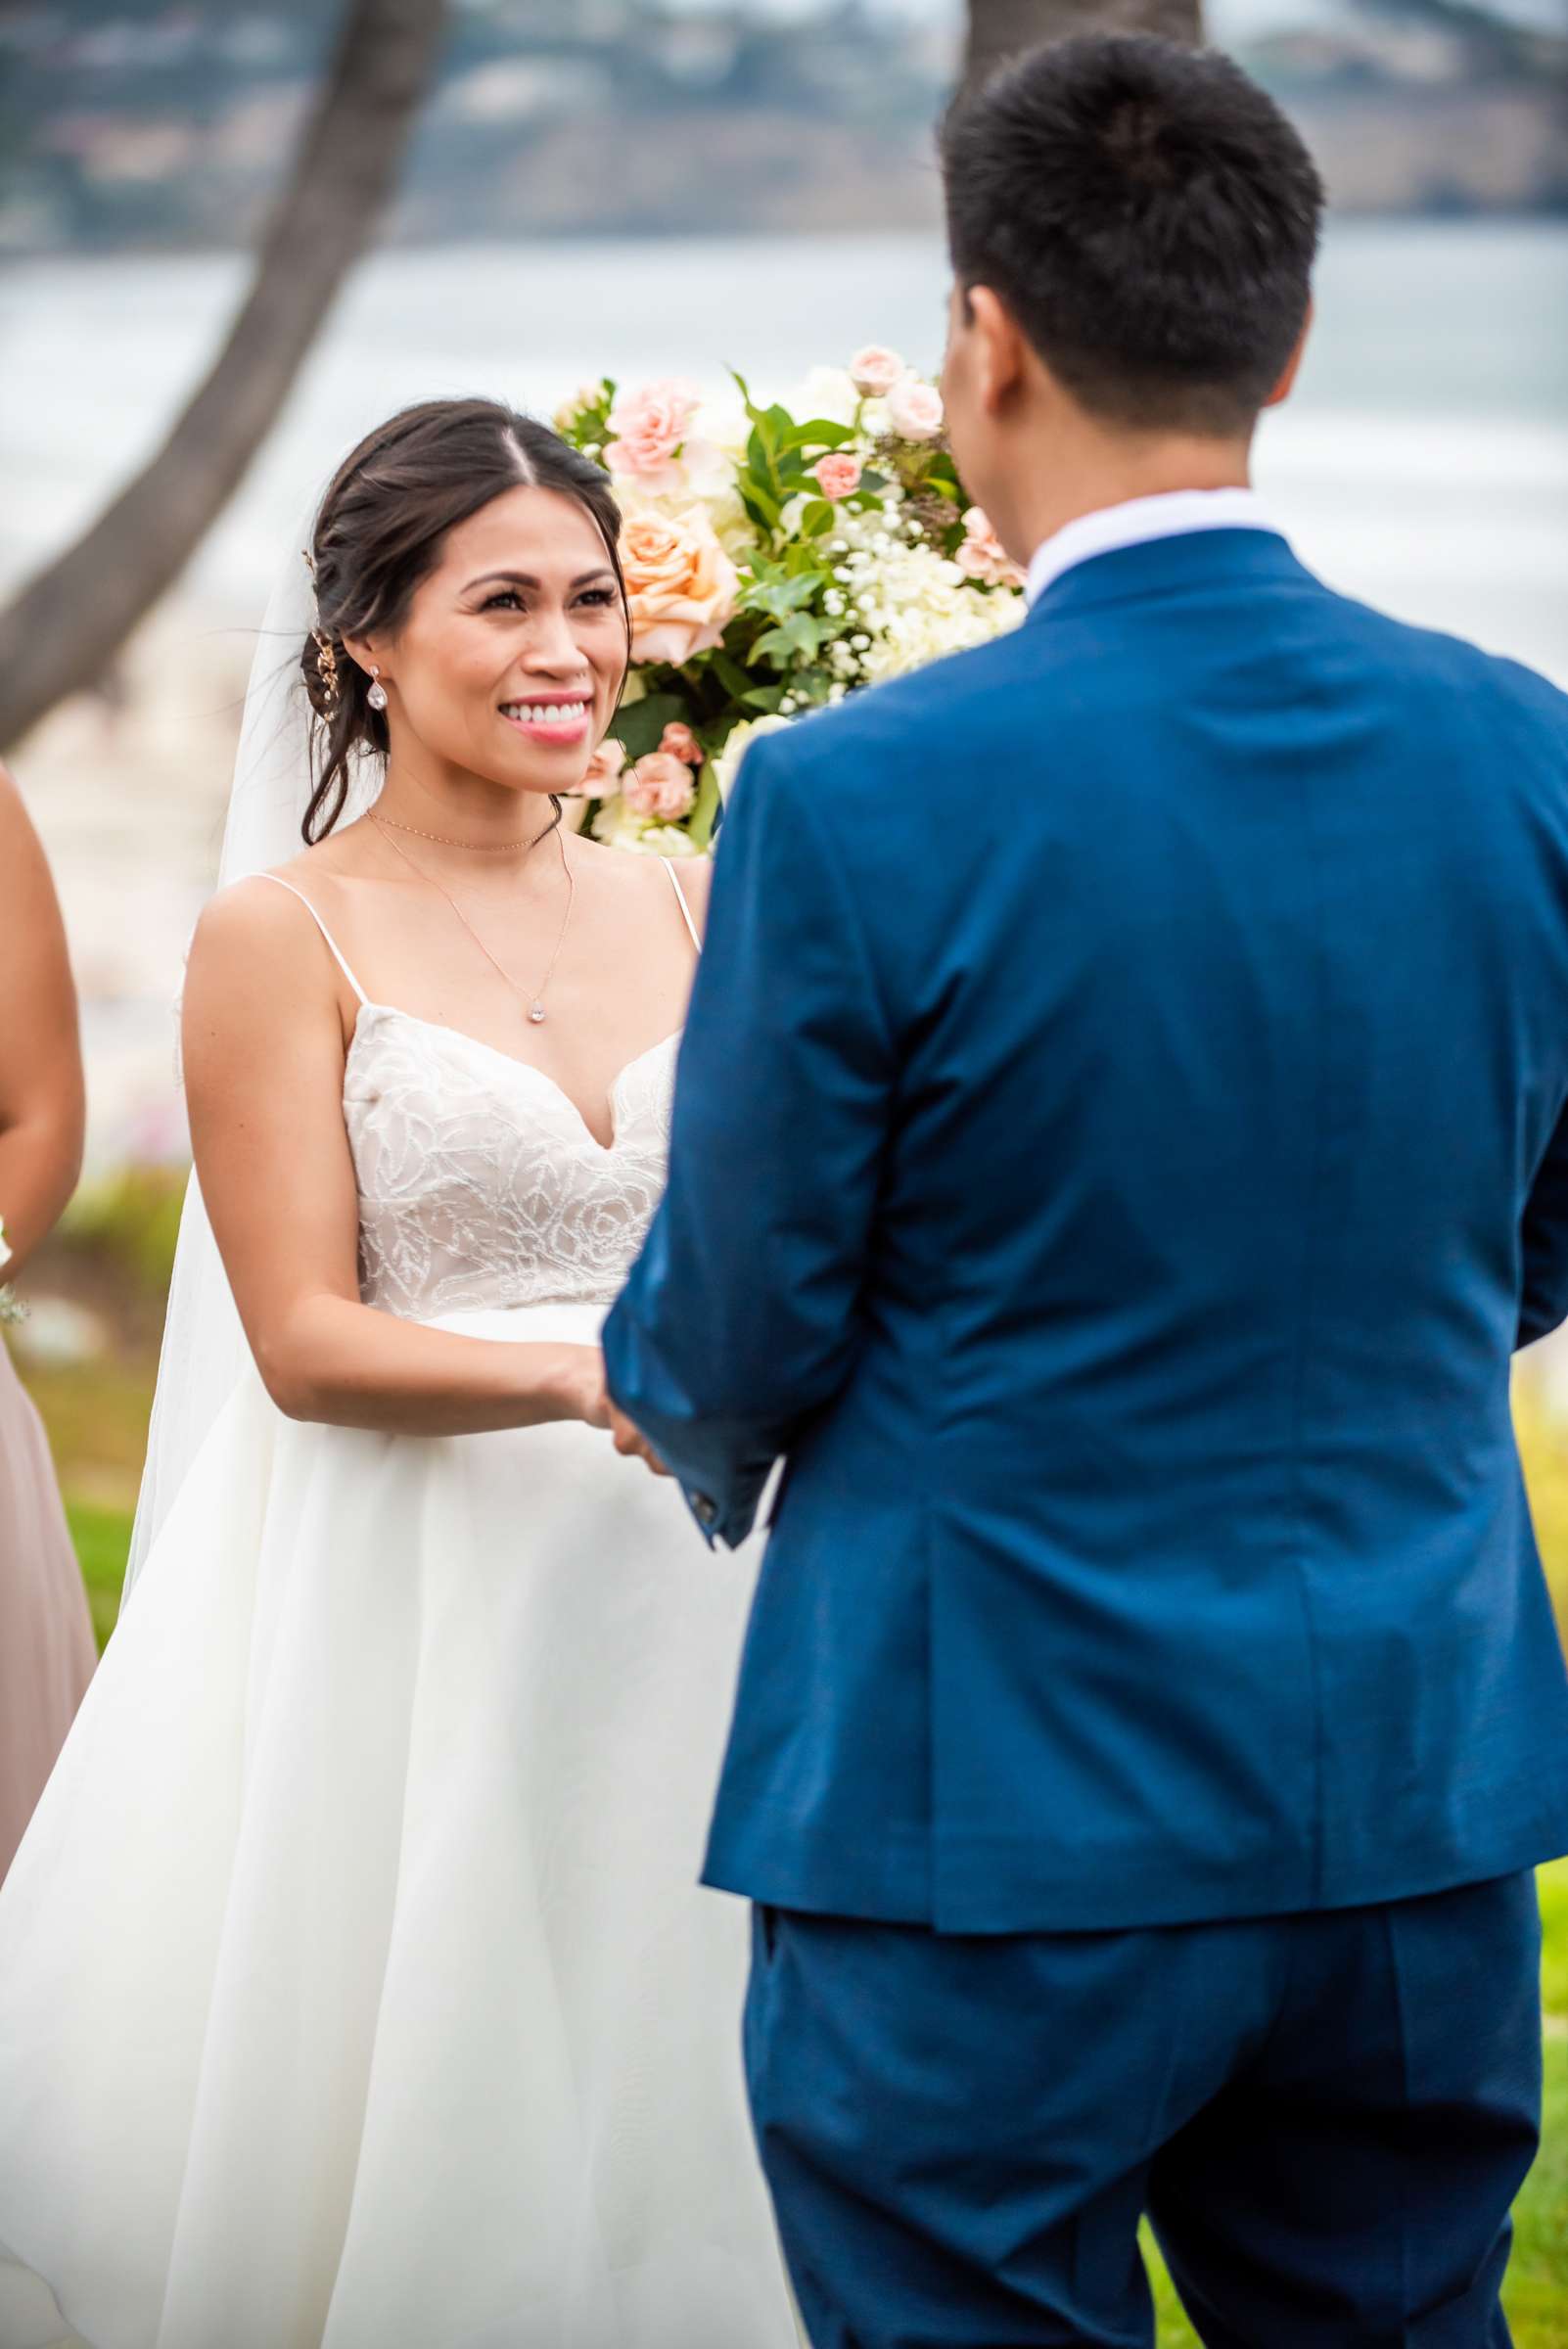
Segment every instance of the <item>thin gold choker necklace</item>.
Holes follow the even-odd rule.
[[[495,843],[479,843],[432,833],[378,814],[373,819],[381,826],[440,845],[455,847],[482,853],[504,853],[536,847],[555,828],[554,824],[547,826],[537,835],[530,838]]]

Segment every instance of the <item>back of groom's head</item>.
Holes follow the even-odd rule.
[[[1305,144],[1273,101],[1225,57],[1137,36],[1080,37],[1028,52],[955,106],[943,128],[943,155],[952,262],[959,289],[992,288],[1045,366],[1082,408],[1115,426],[1225,436],[1249,430],[1292,357],[1307,318],[1324,191]]]

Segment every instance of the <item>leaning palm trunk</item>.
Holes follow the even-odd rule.
[[[1200,0],[968,0],[968,39],[964,68],[965,88],[978,84],[1008,58],[1038,43],[1084,32],[1106,31],[1147,32],[1195,46],[1203,39]]]
[[[253,286],[216,361],[155,457],[75,544],[29,582],[0,619],[0,748],[13,743],[59,701],[96,680],[141,619],[174,581],[235,490],[275,420],[325,316],[395,184],[400,161],[438,54],[447,0],[350,0],[338,52],[261,251]]]

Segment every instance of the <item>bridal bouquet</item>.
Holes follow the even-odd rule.
[[[554,418],[559,432],[608,470],[624,516],[621,546],[632,622],[632,668],[612,737],[598,750],[585,786],[587,832],[614,845],[679,857],[704,852],[749,739],[799,714],[1011,628],[1023,618],[1022,580],[982,513],[967,501],[946,443],[940,393],[893,351],[869,345],[843,370],[815,369],[793,407],[758,405],[739,376],[735,401],[706,406],[694,386],[667,380],[625,392],[608,379],[582,389]]]

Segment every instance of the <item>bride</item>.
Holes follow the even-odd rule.
[[[602,474],[536,423],[482,401],[441,401],[398,415],[350,454],[325,495],[300,581],[304,711],[263,637],[225,848],[225,887],[201,922],[189,964],[182,1043],[200,1185],[186,1216],[138,1538],[138,1585],[0,1898],[0,2245],[95,2349],[788,2349],[797,2336],[745,2112],[738,2045],[747,1925],[740,1907],[695,1889],[701,1843],[750,1592],[744,1561],[709,1554],[671,1489],[612,1448],[596,1333],[642,1238],[662,1182],[676,1044],[697,949],[707,867],[629,857],[574,837],[559,820],[616,709],[629,655],[616,510]]]

